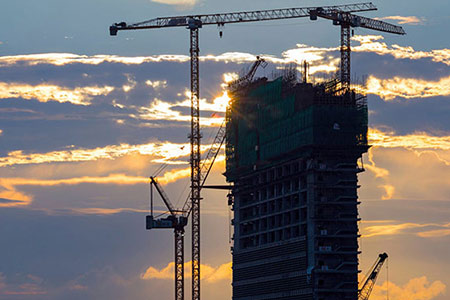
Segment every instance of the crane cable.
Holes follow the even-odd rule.
[[[175,156],[160,165],[159,166],[153,173],[154,174],[150,177],[156,177],[170,164],[168,163],[172,161],[176,158],[178,158],[178,156]],[[152,184],[150,181],[149,194],[150,192],[149,203],[149,213],[150,215],[152,211],[153,213],[153,209],[152,190]],[[157,218],[168,213],[170,211],[168,210],[164,212],[155,217],[156,218]],[[179,148],[182,150],[183,150],[185,146],[183,146]]]

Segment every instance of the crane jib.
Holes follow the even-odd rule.
[[[277,20],[293,18],[307,17],[310,15],[310,11],[319,9],[326,12],[334,12],[339,11],[348,13],[353,12],[372,11],[378,9],[370,2],[364,3],[318,7],[292,8],[264,10],[239,12],[222,13],[214,14],[196,15],[165,17],[156,18],[137,23],[129,24],[122,22],[113,24],[110,28],[110,35],[116,35],[119,30],[153,29],[167,27],[184,27],[189,26],[190,20],[199,20],[202,25],[222,25],[230,23],[251,22],[270,20]]]

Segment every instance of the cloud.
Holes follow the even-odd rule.
[[[397,21],[398,24],[420,25],[424,25],[424,24],[426,20],[425,18],[421,18],[414,16],[386,16],[388,17],[376,18],[374,19],[383,20],[390,20]]]
[[[154,81],[149,80],[145,81],[145,84],[152,87],[153,88],[157,90],[158,89],[162,88],[166,88],[167,86],[167,81],[165,80],[156,80]]]
[[[423,150],[412,148],[408,148],[397,145],[389,149],[381,146],[373,147],[369,150],[369,162],[363,165],[370,173],[362,176],[373,176],[363,185],[367,186],[363,189],[371,192],[362,198],[392,199],[401,200],[435,200],[448,201],[448,196],[450,188],[448,175],[450,171],[450,160],[444,156],[448,154],[448,150]],[[378,192],[374,188],[378,188]]]
[[[176,6],[181,7],[191,7],[198,3],[200,1],[196,0],[150,0],[153,2]]]
[[[392,148],[400,147],[410,149],[418,149],[422,150],[429,149],[450,150],[450,136],[434,136],[424,132],[416,132],[411,134],[405,135],[396,135],[395,131],[390,131],[386,132],[376,128],[369,128],[369,144],[375,147]]]
[[[91,207],[93,208],[76,208],[70,209],[71,213],[87,215],[111,215],[118,214],[124,212],[137,212],[144,213],[149,211],[147,210],[136,209],[128,208],[95,208]],[[154,210],[155,213],[164,213],[164,211],[162,211]]]
[[[36,276],[32,275],[20,276],[22,282],[17,284],[8,284],[6,276],[0,273],[0,296],[2,295],[15,296],[20,295],[29,296],[44,295],[48,293],[41,287],[43,280]]]
[[[384,236],[406,234],[412,234],[424,238],[435,238],[442,237],[450,235],[450,223],[439,224],[435,223],[426,223],[422,224],[409,222],[410,223],[397,223],[394,221],[380,221],[377,225],[365,226],[362,227],[362,237],[367,238],[377,236]],[[362,223],[365,225],[365,222]]]
[[[340,58],[332,56],[334,55],[329,54],[338,50],[338,48],[322,48],[312,47],[307,45],[301,44],[297,44],[297,48],[288,50],[282,53],[284,59],[283,63],[295,63],[300,65],[306,60],[309,64],[309,74],[313,75],[317,73],[333,73],[337,71],[339,67],[340,62]]]
[[[385,185],[380,185],[379,187],[384,189],[385,193],[381,198],[381,200],[387,200],[392,199],[393,196],[395,191],[395,187],[393,185],[387,184],[383,184]]]
[[[71,64],[75,64],[98,65],[104,63],[118,63],[128,65],[139,65],[144,63],[161,62],[175,62],[186,63],[191,59],[186,55],[169,55],[165,54],[161,55],[128,57],[113,55],[79,55],[71,53],[43,53],[37,54],[6,56],[0,57],[0,67],[17,65],[24,66],[33,66],[41,64],[48,64],[60,66]],[[398,59],[408,59],[415,60],[428,58],[435,62],[439,62],[450,66],[450,49],[436,49],[429,51],[421,51],[409,46],[389,45],[382,41],[384,37],[380,35],[355,35],[352,39],[360,44],[352,47],[352,51],[357,52],[364,52],[375,53],[381,55],[390,55]],[[271,63],[278,64],[286,64],[295,63],[300,64],[305,60],[311,63],[310,70],[311,74],[319,72],[329,73],[336,71],[339,64],[338,47],[316,47],[302,44],[298,44],[297,48],[288,50],[282,53],[281,57],[265,54],[259,55]],[[238,64],[252,62],[256,61],[256,55],[242,52],[228,52],[218,55],[206,55],[200,56],[200,61],[224,62],[226,63],[233,62]],[[174,2],[187,3],[191,3],[196,0],[174,0]]]
[[[74,162],[93,161],[103,159],[114,159],[128,155],[139,154],[153,157],[152,162],[158,163],[179,164],[186,162],[177,162],[172,160],[182,157],[188,156],[190,152],[190,145],[187,143],[180,144],[168,142],[155,142],[151,143],[136,145],[125,144],[104,146],[92,149],[78,149],[55,151],[44,153],[32,153],[26,154],[19,150],[11,152],[5,157],[0,157],[0,167],[30,164],[37,164],[61,162]],[[209,145],[203,145],[204,149]]]
[[[130,91],[136,87],[137,83],[134,79],[132,74],[125,74],[125,75],[127,79],[127,83],[126,83],[122,86],[122,90],[126,93],[130,92]]]
[[[0,203],[0,207],[9,207],[26,206],[32,203],[33,197],[17,190],[17,186],[32,186],[49,187],[61,185],[97,184],[133,185],[137,184],[148,183],[149,179],[145,177],[129,176],[122,174],[111,174],[104,177],[94,177],[88,176],[63,179],[44,179],[22,178],[0,178],[0,198],[7,200]]]
[[[23,83],[10,83],[0,82],[0,99],[11,98],[21,98],[29,100],[34,99],[38,100],[40,102],[57,101],[62,103],[67,102],[78,105],[89,105],[94,96],[106,96],[115,89],[111,86],[92,86],[69,88],[51,84],[47,84],[31,85]]]
[[[0,186],[46,186],[69,185],[75,185],[87,183],[98,184],[108,184],[129,185],[133,185],[142,183],[146,183],[150,180],[145,177],[134,176],[130,176],[123,174],[111,174],[104,177],[94,177],[88,176],[72,178],[62,179],[43,179],[21,178],[0,178]]]
[[[187,108],[191,108],[190,91],[185,91],[186,99],[175,103],[169,102],[155,98],[151,103],[149,107],[141,107],[137,108],[138,112],[137,114],[132,116],[138,119],[150,121],[163,120],[190,123],[191,119],[191,115],[185,114],[176,109],[182,107]],[[200,107],[202,111],[225,112],[227,104],[231,100],[228,94],[225,90],[221,95],[213,99],[212,103],[208,102],[205,98],[200,99]],[[200,122],[202,126],[220,126],[223,121],[224,117],[217,118],[215,114],[213,114],[208,117],[201,117]]]
[[[160,55],[146,56],[126,57],[114,55],[93,55],[91,56],[68,53],[45,53],[41,54],[20,55],[0,57],[0,67],[8,67],[17,65],[24,66],[34,66],[42,64],[49,64],[59,66],[74,64],[97,65],[104,63],[118,63],[126,65],[138,65],[146,63],[167,62],[174,62],[185,63],[190,61],[190,57],[185,55]],[[328,53],[333,52],[338,50],[338,48],[319,48],[301,44],[298,44],[296,49],[284,51],[281,58],[267,54],[263,54],[259,55],[269,62],[275,64],[282,64],[301,63],[305,60],[310,61],[310,72],[315,73],[320,71],[329,73],[336,70],[338,58]],[[217,55],[204,55],[199,57],[200,61],[205,62],[209,61],[213,62],[236,63],[238,64],[255,62],[257,55],[243,52],[227,52]],[[331,61],[327,60],[334,59]]]
[[[4,56],[0,57],[0,66],[10,66],[18,64],[29,66],[33,66],[41,64],[50,64],[60,66],[77,63],[91,65],[98,65],[104,63],[119,63],[129,65],[142,64],[148,62],[159,62],[164,61],[181,62],[185,62],[189,61],[189,57],[185,55],[165,55],[145,56],[125,57],[114,55],[95,55],[91,56],[85,55],[80,55],[69,53],[43,53],[41,54],[18,55],[12,56]]]
[[[414,132],[410,134],[402,135],[398,135],[394,130],[384,130],[377,128],[369,128],[369,142],[372,146],[368,152],[368,161],[364,164],[364,168],[371,172],[374,176],[370,184],[369,188],[377,187],[382,192],[377,197],[382,200],[397,199],[419,199],[448,200],[449,184],[447,173],[449,172],[450,160],[448,157],[448,151],[450,148],[450,136],[445,135],[439,136],[434,135],[424,132]]]
[[[398,59],[408,59],[415,60],[427,58],[431,59],[432,61],[442,63],[450,66],[450,49],[437,49],[429,51],[416,51],[413,47],[407,46],[405,47],[394,44],[390,46],[385,43],[379,41],[384,39],[384,37],[380,35],[355,35],[352,39],[360,43],[360,46],[352,46],[352,51],[357,52],[371,52],[376,53],[380,55],[390,55]]]
[[[374,173],[377,178],[384,178],[388,176],[389,175],[389,171],[386,169],[377,167],[373,159],[373,151],[370,150],[372,149],[369,149],[368,154],[368,159],[370,163],[371,164],[364,164],[364,167],[368,169]]]
[[[389,293],[389,299],[394,300],[431,300],[440,295],[444,294],[446,290],[446,286],[443,282],[439,280],[432,282],[428,281],[427,277],[423,276],[423,277],[414,278],[410,280],[405,284],[403,286],[399,286],[394,283],[385,281],[382,285],[375,285],[372,293],[370,297],[371,300],[382,300],[386,299],[387,293]]]
[[[366,93],[378,95],[383,99],[388,101],[400,97],[408,99],[415,98],[426,98],[440,96],[450,96],[450,76],[442,78],[437,81],[431,81],[413,78],[406,78],[397,76],[389,79],[382,79],[372,76],[368,77],[365,89]]]
[[[216,267],[211,266],[206,264],[201,264],[201,280],[208,283],[215,283],[222,280],[226,280],[230,281],[232,276],[232,264],[233,263],[229,262]],[[161,269],[150,267],[141,275],[141,279],[147,280],[150,279],[155,279],[174,280],[174,270],[175,262],[170,262],[167,266]],[[192,262],[190,261],[184,263],[184,268],[185,278],[191,278],[191,266]]]

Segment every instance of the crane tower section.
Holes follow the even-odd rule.
[[[233,256],[233,299],[275,299],[279,300],[302,299],[329,300],[358,299],[358,219],[357,174],[362,171],[356,162],[368,150],[367,135],[368,130],[366,97],[353,90],[344,89],[338,80],[316,85],[295,80],[295,70],[287,70],[284,75],[272,80],[259,78],[232,92],[232,101],[226,115],[226,179],[233,184],[234,235]]]

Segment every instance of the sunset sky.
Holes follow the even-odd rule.
[[[145,217],[149,208],[149,177],[164,163],[168,164],[159,177],[169,197],[179,206],[186,200],[189,171],[189,35],[187,29],[179,28],[120,33],[115,37],[109,37],[108,27],[115,21],[135,22],[165,16],[352,3],[347,1],[324,1],[262,0],[258,1],[180,0],[16,0],[2,2],[0,40],[0,299],[173,299],[173,232],[164,230],[145,231]],[[364,157],[365,172],[360,175],[361,254],[360,267],[365,274],[381,251],[389,254],[388,272],[384,266],[371,300],[385,300],[388,285],[390,300],[445,300],[450,298],[450,42],[450,2],[445,0],[420,1],[416,0],[379,1],[372,1],[380,10],[362,15],[402,25],[408,35],[398,36],[356,28],[352,43],[352,77],[367,78],[371,150]],[[312,81],[331,78],[339,65],[339,29],[326,20],[312,21],[305,19],[226,25],[221,39],[215,25],[200,30],[202,142],[206,151],[222,121],[228,98],[225,92],[226,81],[246,68],[261,54],[270,64],[256,75],[271,77],[274,70],[290,63],[311,62]],[[203,191],[202,209],[202,299],[231,300],[230,214],[225,191]],[[209,184],[224,184],[224,158],[221,154],[209,179]],[[186,263],[190,256],[190,232],[186,236]],[[187,263],[187,295],[190,299],[190,267]],[[159,199],[155,208],[158,213],[166,211]]]

